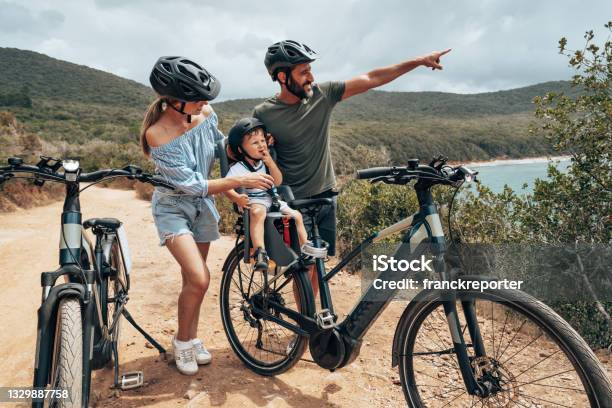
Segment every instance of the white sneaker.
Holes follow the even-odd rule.
[[[210,363],[212,359],[211,353],[205,348],[201,340],[196,338],[191,340],[193,346],[193,350],[196,357],[197,364],[205,365]]]
[[[196,360],[196,356],[193,348],[189,342],[185,342],[179,341],[173,336],[172,341],[173,351],[176,363],[177,368],[179,372],[185,375],[195,375],[198,371],[198,366]]]

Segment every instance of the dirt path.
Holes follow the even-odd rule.
[[[208,264],[212,274],[212,282],[201,312],[200,335],[213,355],[212,365],[201,367],[198,376],[188,377],[180,375],[173,366],[160,358],[155,349],[147,348],[143,337],[123,320],[121,352],[122,371],[144,370],[146,386],[136,390],[120,392],[111,390],[112,369],[105,369],[94,373],[94,398],[98,406],[111,407],[145,406],[158,407],[179,406],[272,407],[384,407],[405,405],[401,387],[397,384],[398,370],[391,367],[391,345],[396,323],[405,306],[405,302],[393,302],[367,335],[359,358],[350,366],[333,373],[326,371],[307,361],[302,361],[286,373],[274,378],[259,377],[246,369],[230,349],[223,330],[218,307],[221,266],[233,243],[232,237],[224,237],[212,245]],[[29,386],[31,382],[36,338],[36,311],[40,302],[39,271],[56,269],[57,263],[58,228],[61,206],[59,202],[48,206],[0,215],[0,274],[3,283],[0,287],[0,342],[3,346],[0,361],[0,386]],[[176,301],[181,284],[179,269],[167,251],[158,245],[149,203],[135,198],[132,191],[92,188],[81,197],[84,219],[94,216],[118,217],[126,226],[134,263],[128,308],[139,324],[167,348],[176,325]],[[360,283],[357,277],[342,274],[331,286],[337,311],[341,316],[348,311],[360,293]],[[610,374],[612,365],[603,357]],[[184,398],[189,389],[192,399]]]

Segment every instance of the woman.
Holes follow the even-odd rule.
[[[183,57],[161,57],[155,65],[150,76],[151,85],[159,96],[148,108],[143,121],[140,138],[143,152],[155,162],[157,172],[177,189],[172,191],[158,187],[153,194],[152,209],[161,244],[165,245],[181,267],[183,285],[178,301],[178,330],[172,341],[177,368],[183,374],[192,375],[198,372],[198,364],[208,364],[211,360],[211,356],[197,336],[200,307],[209,284],[210,276],[206,261],[211,241],[219,238],[218,226],[219,216],[212,195],[239,187],[269,189],[273,184],[272,176],[262,174],[251,174],[239,177],[208,180],[214,160],[215,143],[225,136],[217,129],[218,118],[207,102],[214,99],[220,91],[220,84],[216,78],[196,63]]]

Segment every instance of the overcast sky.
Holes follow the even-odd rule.
[[[444,70],[433,72],[421,67],[381,89],[402,91],[441,91],[471,93],[514,88],[551,80],[568,79],[571,75],[565,58],[557,53],[557,41],[566,35],[572,48],[582,47],[584,30],[590,29],[607,36],[603,25],[612,18],[612,1],[488,0],[436,1],[382,0],[237,1],[109,0],[32,0],[22,1],[0,0],[0,46],[34,50],[56,58],[96,68],[147,84],[151,67],[160,55],[184,55],[202,64],[222,81],[221,99],[268,96],[277,91],[277,85],[271,82],[263,64],[266,46],[283,39],[293,39],[304,42],[319,53],[320,59],[312,65],[316,81],[343,80],[377,67],[391,64],[435,50],[450,48],[454,50],[443,59]]]

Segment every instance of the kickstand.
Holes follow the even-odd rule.
[[[111,343],[111,347],[113,355],[114,375],[114,383],[113,388],[120,388],[119,379],[119,363],[118,356],[117,343],[118,342],[114,341]]]
[[[130,313],[129,313],[125,307],[122,311],[123,316],[125,317],[127,321],[143,335],[159,352],[161,354],[165,354],[166,350],[147,333],[136,323]]]
[[[144,377],[142,371],[135,371],[123,374],[120,382],[119,377],[119,367],[117,342],[113,341],[111,345],[114,363],[114,383],[113,388],[125,390],[139,387],[143,385],[144,381]],[[137,330],[158,350],[160,354],[165,354],[166,350],[138,325],[124,306],[121,312],[128,322]]]

